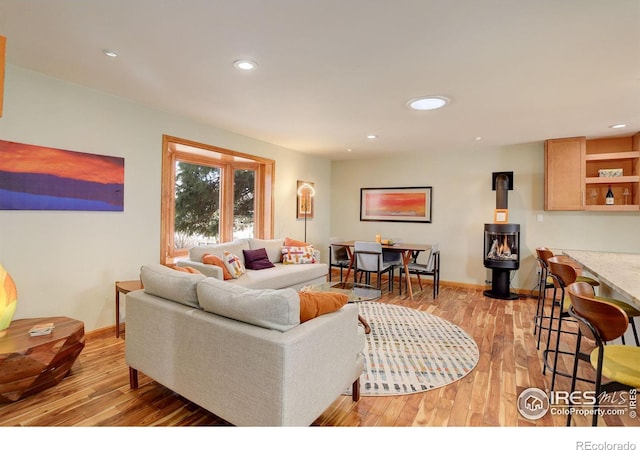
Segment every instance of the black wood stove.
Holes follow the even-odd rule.
[[[485,296],[499,299],[514,300],[519,298],[517,294],[512,293],[510,287],[510,272],[519,268],[520,242],[520,224],[494,223],[484,225],[484,266],[492,270],[491,289],[483,292]],[[496,209],[508,209],[508,191],[513,189],[513,172],[508,172],[493,174],[493,184],[496,191]]]

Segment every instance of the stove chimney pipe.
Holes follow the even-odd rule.
[[[493,190],[496,190],[496,209],[508,209],[508,190],[513,190],[513,172],[501,172],[495,173],[494,171],[493,176]]]

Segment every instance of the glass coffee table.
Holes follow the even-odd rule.
[[[303,291],[314,292],[338,292],[347,295],[349,303],[355,303],[365,301],[373,301],[379,299],[381,295],[381,290],[367,284],[348,282],[326,282],[307,286],[302,288]],[[365,328],[365,333],[369,334],[371,329],[366,320],[361,315],[357,315],[359,320]]]

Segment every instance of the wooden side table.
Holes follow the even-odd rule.
[[[143,287],[141,280],[132,280],[128,281],[115,281],[115,303],[116,335],[117,339],[120,335],[120,294],[127,294],[132,291],[142,289]]]
[[[85,345],[84,326],[83,322],[65,317],[47,317],[43,318],[14,320],[7,330],[7,334],[0,339],[0,403],[6,403],[16,401],[57,384],[67,375]],[[34,325],[54,322],[54,328],[50,335],[36,336],[30,336],[29,331]]]

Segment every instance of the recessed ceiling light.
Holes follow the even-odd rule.
[[[103,54],[109,57],[114,58],[118,57],[119,56],[117,52],[112,50],[107,49],[103,49]]]
[[[373,140],[378,138],[378,136],[374,134],[369,134],[368,136],[367,134],[367,139]]]
[[[615,125],[611,125],[610,128],[616,129],[623,128],[624,128],[628,125],[624,124],[613,124]]]
[[[449,99],[445,97],[439,96],[428,96],[424,97],[416,98],[411,100],[407,103],[410,108],[416,110],[431,110],[441,108],[449,103]]]
[[[352,152],[352,150],[353,149],[349,148],[345,151],[350,152]]]
[[[247,60],[238,60],[234,62],[234,66],[235,68],[240,70],[247,71],[253,70],[257,67],[257,63],[253,61]]]
[[[482,139],[482,137],[480,136],[478,136],[474,139],[477,141],[483,140]]]

